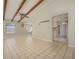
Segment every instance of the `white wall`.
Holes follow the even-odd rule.
[[[33,38],[42,39],[49,40],[47,41],[52,41],[52,35],[53,37],[52,32],[52,27],[51,29],[52,25],[51,27],[51,21],[53,16],[58,15],[64,13],[68,13],[69,18],[68,19],[68,38],[69,46],[74,46],[75,41],[74,43],[75,39],[75,35],[74,31],[75,33],[74,29],[75,31],[74,27],[74,23],[75,19],[73,18],[75,18],[74,13],[74,2],[75,4],[74,0],[49,0],[50,2],[44,5],[47,5],[42,7],[44,8],[40,8],[42,9],[36,14],[29,18],[31,19],[28,20],[32,20],[33,26],[33,33],[32,31]],[[40,21],[44,21],[42,20],[50,20],[50,22],[48,23],[39,25]]]
[[[25,28],[21,26],[21,24],[20,23],[16,23],[16,34],[23,35],[23,34],[27,34],[27,32]]]

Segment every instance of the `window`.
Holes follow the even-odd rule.
[[[6,33],[15,33],[15,24],[14,23],[10,23],[6,25]]]

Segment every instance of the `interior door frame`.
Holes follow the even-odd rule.
[[[54,35],[53,26],[54,22],[53,24],[54,21],[54,18],[61,15],[66,14],[67,14],[68,20],[69,20],[69,15],[66,11],[66,13],[61,13],[52,17],[52,29],[53,41],[55,41],[54,38],[55,40]],[[67,41],[66,39],[68,45],[68,33],[67,34]],[[69,21],[68,21],[67,25],[68,24],[67,26],[69,26]],[[68,31],[68,27],[67,30]]]

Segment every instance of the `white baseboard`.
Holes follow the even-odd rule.
[[[53,40],[45,39],[39,39],[42,40],[50,42],[53,42]]]
[[[37,39],[50,42],[53,42],[53,40],[46,39],[42,38],[43,39],[39,38],[34,38],[32,39]]]

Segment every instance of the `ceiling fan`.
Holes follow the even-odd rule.
[[[27,15],[23,13],[18,13],[21,15],[21,19],[23,17],[29,18],[29,16],[27,16]]]
[[[27,16],[27,15],[23,13],[19,13],[20,15],[20,19],[25,18],[23,17],[29,18],[29,16]]]

